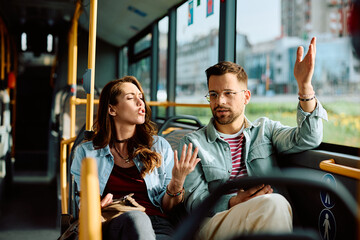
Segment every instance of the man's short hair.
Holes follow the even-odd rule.
[[[232,73],[236,75],[238,80],[243,83],[247,86],[248,77],[243,67],[235,63],[227,61],[222,61],[210,67],[205,71],[207,76],[207,85],[209,85],[209,80],[210,76],[215,75],[219,76],[228,73]]]

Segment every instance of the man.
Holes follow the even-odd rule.
[[[245,107],[250,101],[251,93],[247,88],[247,74],[241,66],[230,62],[221,62],[207,69],[208,98],[213,116],[207,126],[182,138],[179,147],[179,154],[185,144],[193,143],[194,148],[199,147],[198,156],[201,160],[197,165],[194,171],[187,176],[185,184],[186,194],[185,204],[188,211],[195,209],[212,191],[223,183],[234,178],[246,176],[260,176],[272,170],[275,163],[275,152],[282,154],[299,152],[316,147],[322,142],[322,119],[327,120],[327,113],[316,98],[311,82],[314,70],[316,50],[316,39],[312,38],[308,52],[302,61],[304,50],[302,46],[298,48],[296,62],[294,68],[294,75],[297,81],[299,90],[299,104],[297,110],[297,127],[288,127],[264,117],[251,122],[245,116]],[[211,214],[216,214],[205,221],[199,232],[198,239],[223,239],[237,233],[270,232],[288,232],[292,230],[292,214],[290,205],[285,198],[278,194],[273,193],[273,189],[268,185],[260,185],[246,190],[242,189],[235,193],[222,196]]]

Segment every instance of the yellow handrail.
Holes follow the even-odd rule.
[[[95,240],[102,239],[101,228],[101,218],[100,197],[99,184],[97,167],[96,162],[93,158],[86,158],[82,160],[81,175],[81,183],[80,200],[79,233],[79,240]]]
[[[61,199],[61,206],[63,215],[68,213],[68,190],[67,167],[67,155],[68,149],[71,149],[72,145],[76,138],[75,134],[76,112],[76,107],[74,103],[74,99],[76,99],[76,92],[74,92],[70,98],[70,138],[66,140],[63,139],[60,144],[60,177]],[[68,55],[68,85],[70,85],[72,89],[76,91],[77,67],[77,55],[78,49],[77,40],[78,24],[78,20],[82,12],[81,7],[81,2],[77,0],[73,19],[72,20],[72,24],[70,29],[68,38],[69,42]]]
[[[334,173],[345,176],[350,177],[355,179],[360,180],[360,169],[355,168],[342,165],[338,164],[336,164],[334,159],[330,159],[328,160],[323,160],[319,165],[322,170]]]
[[[86,117],[86,130],[91,130],[91,128],[93,124],[93,114],[94,96],[95,74],[95,64],[96,42],[96,38],[97,16],[97,0],[91,0],[90,5],[90,9],[89,32],[89,37],[88,60],[88,69],[90,72],[90,94],[87,94]]]
[[[73,92],[70,98],[70,137],[75,137],[76,113],[76,107],[73,100],[76,98],[76,91],[77,67],[78,45],[78,40],[77,42],[78,34],[78,20],[82,12],[81,7],[81,2],[77,0],[74,16],[72,21],[72,25],[69,34],[69,50],[68,59],[69,57],[68,66],[69,70],[68,71],[68,83],[71,87]]]
[[[146,103],[150,106],[170,107],[194,107],[205,108],[209,108],[209,104],[195,104],[183,103],[179,103],[167,101],[161,102],[153,101],[149,101]],[[75,98],[74,100],[73,98],[73,103],[76,105],[87,104],[87,100],[85,99]],[[99,100],[98,99],[94,99],[94,104],[99,104]]]
[[[62,214],[67,214],[68,212],[68,191],[67,170],[67,146],[72,144],[75,141],[76,137],[72,137],[74,138],[67,139],[62,140],[60,144],[60,179],[61,199],[61,204]]]

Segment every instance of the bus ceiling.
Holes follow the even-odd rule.
[[[183,0],[174,0],[170,1],[166,0],[139,1],[125,0],[108,0],[98,2],[97,31],[97,36],[101,39],[115,46],[119,47],[125,44],[132,38],[140,32],[147,28],[151,23],[166,15],[169,9],[177,6],[186,1]],[[34,0],[30,1],[24,0],[0,0],[0,15],[4,20],[9,30],[19,35],[19,39],[22,32],[49,32],[49,29],[55,35],[59,33],[67,32],[72,19],[76,4],[76,0]],[[82,0],[83,13],[79,19],[79,26],[84,29],[88,30],[89,26],[89,18],[90,6],[89,1]]]

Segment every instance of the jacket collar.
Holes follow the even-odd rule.
[[[215,142],[217,138],[221,138],[216,130],[214,123],[214,118],[212,117],[209,122],[206,128],[207,141],[210,143],[211,143]],[[245,116],[244,118],[244,122],[245,126],[244,130],[248,128],[252,128],[253,126],[253,125]]]
[[[98,153],[99,157],[104,157],[110,154],[111,155],[112,155],[110,149],[109,145],[107,145],[103,148],[99,149]]]

